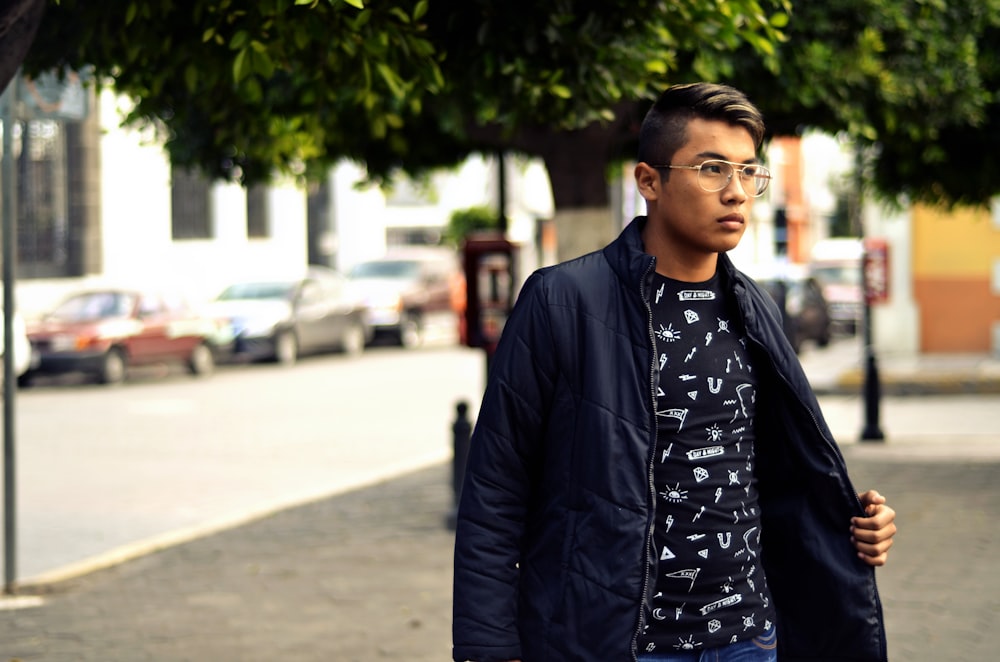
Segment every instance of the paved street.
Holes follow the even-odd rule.
[[[428,456],[422,467],[382,483],[347,492],[341,490],[245,523],[59,582],[30,586],[19,596],[0,600],[0,662],[243,660],[405,660],[417,662],[449,659],[452,536],[443,523],[452,506],[449,465]],[[996,573],[997,519],[1000,515],[1000,397],[986,396],[888,398],[882,404],[886,443],[856,443],[862,409],[858,396],[823,396],[822,405],[842,443],[857,488],[878,487],[898,510],[901,529],[890,566],[878,572],[889,632],[890,659],[911,662],[993,659],[1000,646],[1000,629],[993,627],[1000,612],[1000,573]],[[434,350],[430,357],[438,370],[448,371],[450,352]],[[363,444],[391,443],[372,431]],[[274,446],[257,463],[281,457]],[[224,474],[234,487],[248,475]],[[447,424],[433,421],[435,436]],[[310,443],[294,449],[309,456]],[[236,422],[243,431],[255,424]],[[224,455],[220,466],[238,455]]]

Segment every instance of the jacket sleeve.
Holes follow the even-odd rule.
[[[545,293],[543,272],[536,272],[525,284],[503,332],[488,375],[488,383],[471,443],[457,519],[454,569],[453,631],[454,659],[488,662],[522,657],[517,625],[519,563],[531,490],[531,478],[539,457],[556,371],[556,360]]]

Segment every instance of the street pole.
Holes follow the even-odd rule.
[[[860,438],[864,441],[881,441],[885,438],[879,424],[881,390],[877,363],[873,343],[873,327],[871,302],[870,298],[871,286],[867,272],[868,248],[865,247],[860,265],[863,303],[862,334],[864,361],[863,399],[864,403],[864,423]],[[862,148],[857,145],[855,166],[856,184],[856,220],[862,242],[865,242],[865,227],[863,215],[864,160]]]
[[[15,165],[13,155],[13,130],[19,73],[9,83],[0,103],[0,119],[2,123],[2,156],[0,160],[0,172],[2,191],[2,214],[0,236],[2,254],[3,310],[4,319],[3,328],[4,349],[3,356],[3,428],[4,490],[4,594],[14,594],[16,577],[16,543],[17,539],[16,512],[15,429],[15,415],[14,398],[16,390],[16,379],[13,368],[14,343],[13,339],[14,301],[14,222],[16,211]]]

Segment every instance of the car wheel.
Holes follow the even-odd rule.
[[[282,331],[274,339],[274,353],[273,358],[275,362],[284,365],[291,365],[295,363],[298,357],[298,344],[295,335],[292,331]]]
[[[213,372],[215,364],[215,359],[211,349],[206,343],[200,343],[193,350],[188,360],[188,369],[193,375],[202,376],[207,375]]]
[[[419,346],[422,341],[422,330],[418,320],[413,317],[406,317],[401,324],[399,332],[399,344],[405,348],[411,348]]]
[[[344,353],[353,356],[357,356],[363,352],[367,339],[364,327],[360,324],[352,324],[346,331],[341,343],[341,348]]]
[[[124,354],[120,349],[111,348],[104,356],[97,375],[98,381],[103,384],[117,384],[123,382],[126,376],[127,366],[126,358]]]

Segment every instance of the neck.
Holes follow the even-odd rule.
[[[705,282],[714,276],[718,262],[718,252],[696,252],[681,250],[673,243],[665,240],[660,236],[647,231],[642,234],[645,252],[656,257],[656,272],[671,279],[684,282]]]

